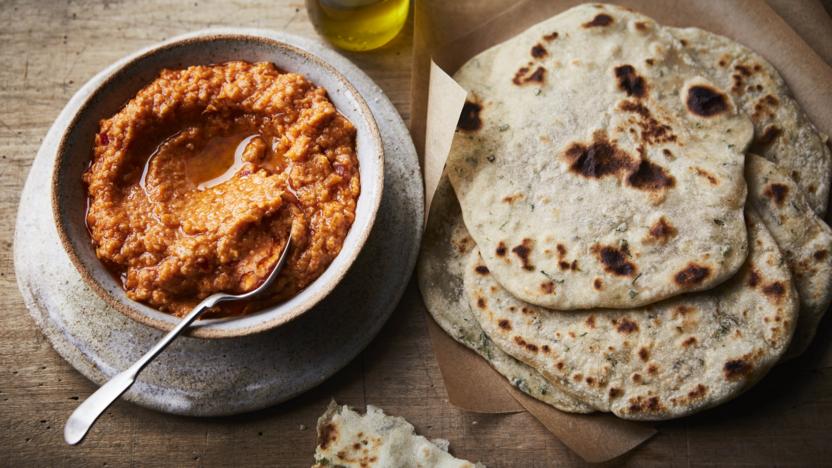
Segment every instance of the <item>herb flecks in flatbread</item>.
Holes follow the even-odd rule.
[[[463,224],[459,206],[447,178],[442,177],[433,199],[417,270],[419,285],[427,307],[437,324],[455,340],[469,348],[487,360],[492,367],[521,391],[560,410],[576,413],[592,412],[593,408],[577,400],[549,382],[535,370],[507,354],[494,344],[483,331],[470,309],[467,296],[463,290],[463,272],[469,258],[476,247]],[[549,272],[541,272],[546,279],[539,286],[547,290],[553,290],[559,279]],[[486,275],[490,273],[486,265],[479,265],[473,272],[478,275]]]
[[[768,371],[787,350],[797,319],[798,300],[788,268],[774,240],[756,215],[748,212],[751,253],[740,272],[718,288],[663,301],[649,306],[626,310],[556,311],[526,304],[512,296],[489,274],[472,274],[484,264],[482,257],[472,256],[464,275],[465,291],[474,314],[483,330],[501,349],[539,371],[557,387],[602,411],[609,411],[624,419],[659,420],[687,415],[730,400],[752,385]],[[695,269],[690,277],[699,277]]]
[[[742,213],[746,190],[742,175],[745,148],[753,136],[749,118],[738,114],[729,91],[708,80],[706,71],[692,60],[674,37],[648,17],[617,7],[582,5],[566,11],[473,58],[456,73],[456,80],[470,91],[470,105],[461,122],[468,122],[475,108],[477,125],[460,124],[448,159],[448,175],[460,201],[465,222],[482,253],[485,264],[503,287],[524,301],[561,311],[602,307],[637,307],[683,293],[710,289],[734,275],[747,256],[747,237]],[[660,241],[649,234],[660,217],[672,228]],[[569,250],[569,259],[558,257],[559,244]],[[558,272],[557,283],[540,272]],[[550,47],[547,38],[554,30],[559,34]],[[547,51],[529,54],[540,44]],[[705,221],[719,218],[720,224]]]

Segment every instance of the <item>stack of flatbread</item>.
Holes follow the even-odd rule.
[[[418,272],[421,290],[431,314],[447,333],[485,358],[521,391],[569,413],[610,412],[625,419],[660,420],[687,415],[728,401],[758,381],[776,364],[805,351],[832,296],[832,231],[822,220],[829,199],[831,160],[828,142],[804,115],[775,69],[753,51],[729,39],[702,30],[665,27],[639,13],[617,6],[596,4],[574,7],[469,60],[454,77],[470,93],[461,115],[443,179],[435,195]]]

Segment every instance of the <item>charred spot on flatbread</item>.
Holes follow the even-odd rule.
[[[755,104],[751,117],[752,121],[758,121],[767,116],[774,116],[775,112],[775,108],[779,105],[779,100],[775,95],[768,94],[760,98]]]
[[[583,24],[583,28],[600,27],[604,27],[609,25],[613,23],[613,19],[611,16],[602,13],[597,15],[590,21]]]
[[[655,396],[649,397],[639,397],[630,398],[629,402],[630,404],[627,409],[632,413],[656,413],[665,411],[666,407],[662,405],[659,398]]]
[[[648,237],[643,240],[647,243],[652,243],[665,244],[673,237],[677,235],[678,231],[663,215],[650,228],[648,232]]]
[[[500,257],[504,257],[506,255],[507,249],[505,243],[501,241],[502,242],[499,242],[495,250],[496,255]]]
[[[321,427],[319,430],[320,449],[326,449],[330,443],[337,441],[338,437],[338,429],[331,421]]]
[[[464,131],[474,131],[478,130],[482,127],[482,123],[480,115],[482,108],[481,104],[468,100],[466,100],[463,106],[462,112],[457,123],[457,128]]]
[[[762,150],[770,146],[782,133],[782,129],[775,125],[768,125],[763,131],[753,142],[751,150],[759,153]]]
[[[570,165],[569,170],[573,173],[589,178],[600,178],[610,175],[615,175],[630,170],[635,164],[632,156],[607,139],[606,134],[597,131],[591,143],[587,144],[581,143],[573,143],[565,150],[565,156]]]
[[[506,203],[511,204],[519,200],[525,199],[525,195],[522,193],[516,193],[512,195],[508,195],[503,198],[502,201]]]
[[[660,122],[654,117],[646,106],[637,100],[624,100],[617,106],[621,110],[638,115],[635,122],[641,131],[641,138],[646,143],[663,143],[674,142],[678,139],[669,125]]]
[[[667,173],[667,171],[662,167],[645,159],[642,159],[636,170],[630,173],[627,178],[628,184],[636,189],[648,191],[654,191],[668,188],[672,188],[675,184],[675,178]]]
[[[578,261],[574,259],[571,263],[567,261],[558,261],[558,266],[560,270],[565,271],[577,271],[578,269]]]
[[[593,282],[593,288],[599,291],[603,289],[603,281],[599,278],[595,278]]]
[[[588,328],[594,329],[596,325],[595,317],[594,315],[590,315],[590,316],[586,318],[585,323]]]
[[[727,98],[723,93],[711,86],[699,85],[689,87],[686,103],[688,109],[693,114],[704,117],[712,117],[727,112],[729,107]]]
[[[749,77],[752,73],[751,69],[747,66],[743,64],[739,64],[734,67],[734,68],[736,72],[743,76]]]
[[[763,287],[762,291],[769,299],[776,303],[781,301],[784,296],[785,296],[786,290],[785,286],[780,281],[775,281]]]
[[[537,353],[538,349],[539,349],[537,345],[528,342],[520,336],[515,336],[514,338],[514,342],[518,345],[524,348],[529,351]]]
[[[822,249],[814,252],[812,255],[815,260],[820,262],[826,259],[828,255],[828,251],[826,249]]]
[[[686,396],[674,397],[670,398],[671,403],[675,406],[680,407],[680,406],[689,405],[697,401],[701,400],[707,395],[708,391],[708,387],[700,383],[688,392]]]
[[[548,56],[548,52],[542,44],[538,43],[533,46],[530,51],[531,56],[538,59]]]
[[[501,329],[508,331],[510,331],[512,328],[510,321],[506,319],[503,319],[499,320],[498,325]]]
[[[596,243],[592,249],[596,255],[598,260],[602,265],[605,271],[618,276],[632,276],[637,270],[636,266],[628,260],[629,254],[623,249],[612,246],[604,246]]]
[[[692,399],[696,399],[701,398],[705,396],[707,392],[707,387],[701,384],[698,384],[694,390],[692,390],[688,393],[688,397]]]
[[[688,288],[700,285],[710,274],[710,268],[691,262],[674,276],[674,281],[680,286]]]
[[[533,243],[532,239],[523,239],[521,244],[517,245],[510,250],[519,257],[522,263],[522,268],[528,271],[534,270],[534,265],[530,263],[529,257]]]
[[[750,287],[755,288],[760,282],[760,277],[758,272],[753,268],[751,268],[749,274],[748,283],[747,283]]]
[[[701,168],[697,167],[692,167],[692,169],[696,175],[704,178],[712,185],[718,185],[718,179],[712,174]]]
[[[542,67],[538,67],[526,80],[526,82],[535,82],[542,83],[545,75],[545,69]]]
[[[541,66],[537,66],[534,70],[530,72],[530,67],[521,67],[515,74],[512,80],[514,84],[519,86],[531,83],[543,83],[545,78],[546,70]]]
[[[750,375],[753,368],[752,364],[746,361],[745,358],[740,358],[727,361],[723,366],[723,370],[726,380],[737,380],[745,378]]]
[[[477,265],[475,268],[475,270],[478,274],[483,275],[489,274],[489,269],[484,265]]]
[[[751,68],[743,64],[739,64],[734,67],[734,72],[731,77],[732,79],[732,86],[731,91],[735,94],[739,94],[741,93],[745,83],[745,79],[751,76],[752,74]]]
[[[789,190],[788,186],[778,183],[772,183],[767,185],[763,192],[764,196],[770,199],[778,206],[782,207],[785,201],[788,194]]]
[[[559,33],[557,32],[553,32],[543,36],[543,39],[548,42],[550,42],[558,38],[559,37]]]
[[[614,72],[619,88],[631,97],[636,97],[640,98],[645,96],[647,91],[647,86],[643,77],[637,74],[635,68],[630,65],[622,65],[614,68]]]
[[[615,321],[614,319],[613,323],[616,327],[616,329],[619,333],[626,334],[637,332],[639,328],[637,323],[628,319],[625,317]]]
[[[459,253],[463,254],[467,252],[471,249],[474,244],[473,240],[469,236],[465,235],[466,236],[461,236],[455,237],[451,239],[452,245],[456,248]]]

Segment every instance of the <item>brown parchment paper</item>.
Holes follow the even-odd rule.
[[[425,189],[426,196],[425,205],[425,223],[427,223],[432,197],[436,190],[443,171],[445,161],[450,149],[459,115],[467,95],[467,91],[460,86],[444,71],[434,62],[430,60],[429,85],[430,90],[427,101],[427,112],[431,116],[430,125],[426,126],[425,133],[425,148],[423,166]]]
[[[820,0],[802,0],[798,8],[795,8],[795,0],[767,0],[768,5],[791,26],[828,64],[832,64],[832,18],[826,10]],[[832,1],[827,0],[831,6]]]
[[[455,365],[440,365],[440,369],[450,402],[463,410],[480,413],[513,413],[525,410],[506,389],[504,385],[494,385],[494,382],[505,381],[488,363],[466,347],[449,338],[434,320],[428,315],[428,329],[436,356],[442,355],[445,363],[452,363],[459,362],[466,366],[464,371],[460,372]],[[487,385],[479,385],[483,381]]]
[[[516,2],[501,0],[422,0],[415,3],[415,19],[411,131],[423,161],[428,207],[445,162],[462,105],[459,98],[464,92],[450,76],[464,63],[479,52],[512,37],[532,25],[582,2],[571,0],[527,0]],[[698,0],[634,0],[609,2],[627,5],[653,17],[662,24],[677,26],[695,26],[730,37],[752,48],[774,64],[789,85],[798,101],[818,128],[826,134],[832,134],[832,69],[772,7],[760,0]],[[470,411],[500,413],[525,409],[566,445],[587,461],[602,462],[622,455],[651,437],[657,431],[650,425],[624,421],[609,415],[576,415],[560,412],[515,390],[484,361],[448,336],[429,318],[430,335],[451,404]],[[817,50],[825,54],[829,47],[824,38],[832,35],[823,31],[823,20],[802,21],[817,13],[817,0],[804,2],[784,2],[778,7],[792,10],[788,16],[806,34],[811,36]],[[812,360],[822,367],[832,365],[832,351],[825,345]]]

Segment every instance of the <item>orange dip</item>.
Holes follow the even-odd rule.
[[[195,66],[182,70],[163,70],[157,79],[138,92],[115,116],[101,121],[91,165],[83,176],[88,196],[87,224],[97,255],[120,278],[128,297],[180,317],[201,300],[214,292],[244,293],[261,283],[275,263],[290,234],[294,246],[267,302],[217,311],[218,316],[245,312],[292,297],[316,279],[338,254],[353,221],[360,188],[354,126],[338,112],[323,90],[297,74],[280,72],[270,63],[231,62],[212,66]]]

